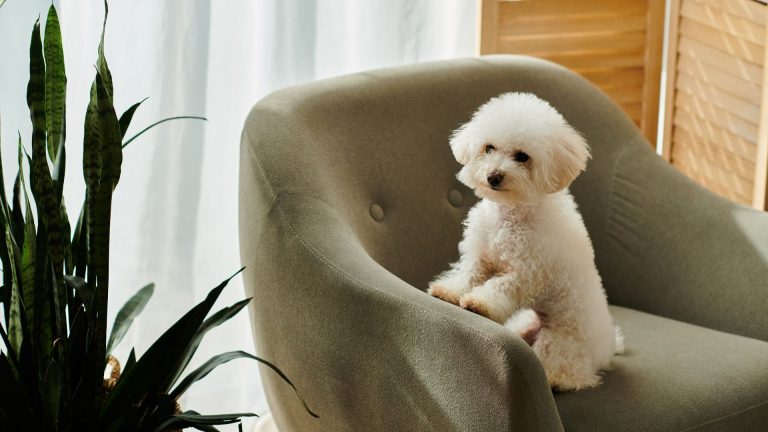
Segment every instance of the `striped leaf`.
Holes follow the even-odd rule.
[[[88,234],[88,225],[86,220],[87,210],[89,208],[88,199],[86,198],[78,218],[72,238],[71,248],[72,264],[74,268],[74,274],[80,278],[84,279],[86,275],[88,252],[88,245],[87,240]],[[72,270],[67,272],[72,275]]]
[[[51,161],[55,161],[59,146],[63,145],[65,137],[65,121],[66,79],[62,41],[59,22],[55,7],[51,5],[49,9],[45,27],[44,48],[45,69],[46,123],[48,132],[47,143],[48,153]]]
[[[38,233],[36,245],[37,251],[43,258],[36,260],[35,279],[50,278],[51,268],[55,274],[51,285],[36,285],[52,295],[51,304],[54,308],[51,312],[53,320],[54,339],[65,335],[64,313],[61,300],[62,296],[58,289],[63,267],[62,231],[60,213],[60,195],[57,191],[48,164],[46,140],[47,127],[46,112],[46,72],[38,19],[33,29],[30,47],[30,78],[27,90],[27,99],[33,123],[32,146],[32,156],[30,164],[30,180],[32,192],[37,206],[38,230],[44,229],[45,235]]]
[[[46,136],[45,87],[45,65],[41,41],[39,18],[34,25],[31,38],[29,54],[30,56],[30,68],[29,66],[30,77],[27,89],[27,100],[30,111],[33,128],[33,149],[37,146],[45,146]]]
[[[136,317],[141,313],[153,294],[155,285],[151,283],[142,288],[137,292],[125,303],[116,316],[113,325],[111,334],[107,345],[106,354],[108,356],[124,337]]]
[[[103,79],[103,74],[99,73],[97,76],[97,86],[99,125],[101,129],[101,136],[102,140],[101,151],[102,166],[101,173],[100,184],[104,186],[108,185],[110,194],[116,186],[120,178],[122,161],[123,157],[122,152],[122,137],[119,122],[113,104],[111,95],[106,87],[106,83]]]
[[[104,0],[104,17],[102,30],[98,52],[97,69],[102,75],[105,87],[111,99],[113,93],[112,76],[107,64],[106,58],[104,54],[104,47],[105,33],[108,15],[108,7],[107,0]]]
[[[0,289],[0,301],[2,305],[6,328],[8,324],[8,318],[10,313],[11,273],[4,270],[2,273],[2,281],[3,289]],[[2,157],[0,157],[0,226],[4,231],[9,219],[9,210],[6,195],[4,177],[2,167]],[[10,263],[7,248],[5,241],[0,241],[0,262],[3,268],[10,268]],[[2,129],[0,126],[0,136],[2,136]]]
[[[5,188],[4,177],[2,163],[2,157],[0,157],[0,222],[5,223],[4,221],[7,219],[7,214],[9,213],[8,206],[7,198]],[[2,123],[0,120],[0,138],[2,135]]]
[[[95,78],[90,90],[90,99],[86,113],[84,131],[83,154],[83,172],[87,190],[88,196],[92,197],[98,189],[101,171],[101,129],[99,125],[98,106],[98,98]]]
[[[16,353],[20,353],[23,337],[23,333],[21,298],[19,282],[18,249],[11,235],[10,225],[6,225],[5,234],[5,242],[9,254],[10,264],[11,284],[10,289],[10,303],[8,321],[8,338],[11,346],[9,347]],[[8,272],[8,268],[4,268],[4,272]]]
[[[23,239],[21,263],[21,283],[24,302],[27,306],[25,310],[28,334],[35,335],[34,322],[35,322],[34,293],[35,253],[36,233],[35,226],[24,175],[24,151],[20,140],[19,142],[18,156],[19,172],[19,181],[25,204],[25,214],[23,232],[23,236],[17,238]]]
[[[106,320],[108,299],[109,259],[109,247],[112,195],[115,186],[119,180],[122,157],[121,139],[119,122],[113,106],[111,96],[101,73],[97,71],[96,78],[98,123],[100,130],[101,145],[100,146],[101,170],[98,190],[89,198],[91,206],[88,218],[90,257],[88,261],[96,277],[95,287],[96,333],[97,358],[106,359]],[[91,283],[89,271],[89,286]]]
[[[11,234],[17,245],[22,246],[24,231],[24,211],[21,205],[21,180],[19,175],[17,174],[13,187],[12,205],[9,222],[11,229]]]
[[[48,240],[47,228],[43,223],[38,223],[35,245],[34,288],[34,293],[41,293],[41,295],[35,295],[33,307],[34,309],[34,322],[35,334],[33,334],[34,344],[34,349],[36,352],[36,358],[41,365],[48,361],[52,343],[55,339],[53,330],[54,324],[51,320],[52,318],[52,303],[50,299],[50,263],[47,244]]]

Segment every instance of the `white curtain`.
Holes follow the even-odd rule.
[[[191,306],[202,299],[208,290],[240,267],[237,224],[238,147],[244,119],[253,104],[271,91],[293,84],[362,70],[435,59],[470,56],[477,52],[477,0],[111,0],[106,36],[106,54],[115,82],[115,105],[119,114],[133,103],[149,96],[134,117],[129,136],[157,119],[177,115],[203,115],[208,121],[183,120],[161,125],[125,149],[122,176],[114,197],[111,254],[110,312],[112,316],[130,295],[149,281],[157,283],[154,297],[116,353],[123,361],[132,345],[140,353]],[[55,0],[61,21],[68,78],[67,111],[67,144],[68,162],[65,200],[74,219],[85,195],[81,167],[83,120],[103,16],[102,0]],[[43,22],[50,0],[8,0],[0,10],[0,112],[6,188],[10,187],[15,167],[16,134],[18,130],[28,149],[31,131],[25,96],[28,73],[28,45],[32,24],[39,14]],[[223,366],[191,389],[181,406],[209,413],[268,410],[255,363],[239,360]],[[240,349],[254,351],[246,312],[211,332],[199,350],[194,366],[219,352]],[[241,279],[233,280],[216,307],[226,306],[244,297]]]

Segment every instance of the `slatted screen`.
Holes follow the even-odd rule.
[[[685,174],[719,194],[740,203],[764,207],[764,203],[755,202],[756,188],[765,180],[755,180],[758,175],[758,144],[761,134],[763,90],[766,41],[766,5],[752,0],[673,0],[671,6],[667,75],[667,97],[665,121],[665,156]]]
[[[531,55],[552,60],[578,72],[598,85],[615,100],[643,131],[653,144],[656,139],[664,12],[664,0],[532,0],[483,0],[481,42],[481,54],[514,53]]]

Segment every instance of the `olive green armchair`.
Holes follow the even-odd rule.
[[[607,96],[580,76],[552,63],[521,56],[500,56],[428,63],[356,74],[283,89],[258,102],[248,117],[242,137],[240,176],[240,242],[253,331],[258,354],[278,364],[320,417],[310,417],[287,385],[267,368],[262,374],[271,411],[281,432],[298,431],[742,431],[765,430],[768,420],[768,215],[725,201],[694,184],[658,157],[636,127]],[[462,220],[477,198],[456,180],[457,165],[448,146],[449,134],[489,98],[508,91],[529,91],[550,102],[589,141],[594,157],[571,188],[594,244],[596,259],[616,322],[624,329],[627,349],[596,389],[554,394],[535,355],[524,341],[496,323],[425,294],[428,281],[457,258]]]

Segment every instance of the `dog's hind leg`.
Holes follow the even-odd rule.
[[[543,326],[542,320],[538,313],[530,309],[523,309],[513,314],[504,324],[504,326],[513,332],[517,334],[531,346],[535,343]]]
[[[562,391],[571,391],[594,387],[601,383],[601,377],[587,346],[578,334],[574,334],[573,329],[558,329],[554,330],[545,326],[541,330],[532,348],[541,361],[547,376],[550,386]]]

